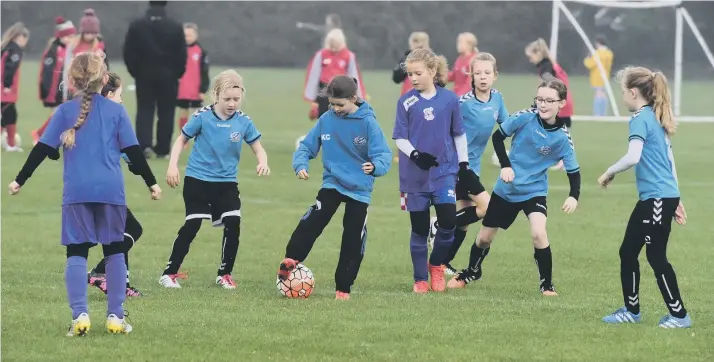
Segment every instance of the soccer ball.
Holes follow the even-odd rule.
[[[1,137],[1,142],[2,148],[7,148],[8,146],[7,139],[7,135],[6,131],[3,131]],[[16,132],[15,137],[15,146],[20,148],[22,140],[20,134]]]
[[[301,263],[300,262],[285,281],[281,280],[277,278],[276,284],[279,294],[288,298],[308,298],[311,294],[314,288],[315,284],[314,276],[311,270]]]

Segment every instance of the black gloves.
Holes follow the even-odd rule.
[[[470,193],[474,193],[481,190],[479,190],[477,177],[473,171],[469,169],[469,162],[460,162],[459,165],[458,178],[460,183],[463,183],[466,187],[467,191]]]
[[[432,167],[438,167],[440,164],[436,161],[436,157],[428,153],[422,153],[416,150],[413,150],[409,157],[420,169],[424,170],[428,170]]]

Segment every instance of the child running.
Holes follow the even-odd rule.
[[[469,67],[472,90],[460,97],[460,108],[468,144],[468,150],[469,166],[475,176],[469,179],[474,185],[465,185],[466,180],[459,179],[456,185],[457,211],[454,241],[445,260],[444,265],[445,272],[451,276],[458,272],[451,264],[466,236],[468,226],[479,221],[486,213],[490,197],[480,181],[480,175],[481,159],[496,123],[501,124],[507,119],[509,115],[505,107],[502,94],[492,87],[498,75],[495,57],[489,53],[480,53],[471,60]],[[437,230],[436,218],[432,218],[429,241],[432,246]]]
[[[127,297],[139,297],[143,294],[138,290],[130,285],[129,274],[129,263],[128,252],[140,238],[143,232],[143,228],[131,211],[127,207],[127,213],[123,239],[124,249],[123,254],[127,266],[126,287],[126,293]],[[108,75],[108,80],[101,91],[101,95],[110,100],[120,104],[122,103],[122,93],[123,89],[120,77],[115,73],[110,72]],[[106,264],[107,258],[103,258],[88,274],[88,283],[100,289],[105,295],[107,292],[106,275]],[[135,167],[126,156],[126,154],[122,154],[122,158],[126,161],[129,166],[129,170],[136,175],[141,175],[140,170]]]
[[[529,220],[534,250],[534,256],[540,277],[540,291],[545,296],[557,296],[552,279],[552,255],[546,230],[548,182],[548,168],[562,159],[565,164],[570,184],[570,193],[562,207],[563,211],[569,214],[575,211],[580,193],[580,174],[573,144],[566,129],[556,115],[565,104],[567,89],[563,82],[547,75],[539,86],[534,101],[538,108],[529,108],[511,115],[492,136],[492,142],[502,167],[501,172],[489,201],[488,210],[482,222],[482,227],[476,240],[471,249],[469,266],[449,281],[449,288],[461,288],[482,276],[482,264],[489,251],[498,229],[508,229],[522,210]],[[506,153],[504,141],[506,137],[513,137],[510,158]]]
[[[324,149],[322,158],[324,171],[322,187],[318,192],[315,204],[310,207],[299,222],[288,243],[284,260],[280,264],[278,278],[285,280],[296,266],[307,258],[316,240],[321,234],[341,204],[345,204],[341,250],[335,276],[337,300],[349,300],[352,286],[357,277],[365,251],[367,235],[367,213],[375,178],[385,175],[391,166],[391,152],[371,106],[358,97],[358,80],[341,75],[333,78],[326,87],[324,96],[328,99],[331,109],[322,115],[300,145],[293,157],[293,169],[299,179],[308,180],[308,161],[317,158],[320,148]]]
[[[24,166],[9,187],[11,196],[17,194],[34,171],[47,156],[57,157],[57,147],[64,146],[64,182],[62,216],[62,245],[66,246],[67,259],[65,273],[68,300],[72,313],[72,320],[67,336],[85,336],[91,328],[87,302],[87,257],[90,248],[97,244],[102,244],[106,260],[108,305],[106,327],[109,333],[129,333],[133,329],[124,318],[123,304],[125,300],[126,266],[122,253],[124,249],[123,236],[127,213],[123,177],[120,164],[120,154],[124,152],[135,165],[150,188],[152,199],[160,199],[161,191],[149,167],[142,155],[127,113],[123,106],[105,98],[98,94],[108,79],[103,57],[95,53],[82,53],[73,60],[69,69],[69,81],[83,96],[59,106],[41,140],[32,150]]]
[[[403,208],[410,212],[411,230],[410,248],[414,271],[413,291],[419,294],[428,293],[430,286],[433,291],[444,292],[446,285],[443,266],[454,238],[456,222],[456,197],[455,190],[457,175],[467,187],[467,192],[478,193],[473,187],[478,184],[476,176],[469,168],[467,141],[463,127],[458,98],[452,91],[443,88],[448,71],[448,65],[444,56],[438,56],[429,49],[415,49],[407,57],[405,63],[406,71],[413,88],[398,100],[393,137],[400,152],[399,171]],[[438,224],[433,250],[428,261],[429,207],[434,205]],[[427,283],[431,274],[431,284]]]
[[[681,297],[675,272],[667,257],[667,249],[673,219],[680,225],[686,224],[686,211],[681,201],[675,164],[670,138],[676,132],[676,125],[672,114],[669,91],[664,73],[641,67],[628,67],[617,73],[623,93],[623,101],[630,111],[634,113],[629,123],[629,145],[627,154],[604,173],[597,182],[605,188],[612,182],[616,174],[623,172],[634,166],[639,199],[629,219],[620,251],[620,271],[624,306],[602,319],[607,323],[639,323],[641,319],[639,292],[640,272],[638,257],[642,249],[646,244],[646,254],[669,313],[660,319],[659,328],[689,328],[693,324]]]
[[[177,278],[183,277],[179,273],[179,269],[189,251],[190,245],[200,228],[203,219],[212,220],[214,227],[223,227],[221,262],[218,271],[215,283],[225,289],[235,289],[236,285],[231,275],[238,252],[241,214],[241,205],[237,180],[238,168],[243,141],[250,146],[258,161],[256,171],[259,176],[267,176],[270,172],[267,155],[260,141],[261,134],[255,126],[251,118],[240,110],[245,93],[243,78],[233,70],[222,71],[215,79],[212,91],[214,103],[195,112],[173,145],[166,177],[167,182],[173,189],[180,184],[178,162],[180,154],[189,140],[195,138],[188,161],[184,182],[183,195],[186,213],[185,222],[180,229],[174,242],[167,266],[159,280],[159,284],[166,288],[180,288]]]

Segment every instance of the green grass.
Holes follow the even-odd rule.
[[[141,179],[126,172],[127,202],[146,230],[131,254],[132,282],[147,295],[125,303],[135,330],[130,336],[110,336],[104,331],[105,297],[96,288],[89,289],[90,311],[95,326],[86,339],[70,339],[64,336],[70,317],[63,286],[64,250],[59,244],[62,167],[58,162],[45,161],[17,197],[2,197],[2,356],[5,361],[69,361],[73,360],[180,361],[352,360],[379,361],[411,360],[554,361],[711,361],[714,353],[714,285],[711,281],[714,224],[706,220],[711,210],[712,169],[696,157],[712,155],[714,124],[683,124],[673,140],[683,196],[690,219],[687,227],[676,227],[670,240],[669,257],[677,272],[684,301],[694,320],[693,330],[660,330],[655,324],[666,311],[650,269],[643,255],[641,298],[644,316],[642,325],[607,326],[599,318],[621,305],[618,250],[636,195],[632,172],[619,176],[607,192],[595,186],[596,177],[626,151],[626,123],[576,123],[573,133],[583,174],[581,205],[575,214],[566,216],[558,209],[567,195],[567,179],[563,173],[551,174],[549,236],[554,249],[555,279],[560,297],[541,298],[526,221],[521,217],[509,231],[501,232],[485,265],[484,279],[466,290],[423,296],[413,296],[408,242],[409,216],[399,210],[397,167],[377,182],[369,217],[370,237],[363,265],[350,302],[335,302],[333,277],[341,235],[341,211],[323,234],[306,263],[318,278],[315,292],[307,301],[278,298],[273,281],[289,235],[321,186],[318,176],[306,182],[295,179],[290,163],[295,138],[311,126],[305,119],[308,107],[301,99],[302,71],[241,69],[249,91],[244,108],[264,134],[263,142],[269,154],[272,173],[266,180],[253,174],[256,162],[247,149],[241,167],[240,185],[243,204],[241,245],[234,275],[239,283],[237,292],[222,291],[213,284],[220,255],[221,231],[204,224],[183,266],[190,276],[181,290],[163,290],[157,282],[184,214],[181,191],[164,186],[163,200],[152,202]],[[24,63],[18,122],[27,152],[30,132],[49,116],[36,99],[36,63]],[[366,84],[386,135],[390,135],[398,87],[390,83],[387,72],[365,72]],[[503,75],[497,84],[512,112],[529,105],[536,77]],[[707,115],[714,85],[701,83],[685,86],[685,108],[690,115]],[[2,185],[7,185],[18,172],[28,154],[2,153]],[[579,114],[589,111],[591,93],[584,78],[572,79]],[[495,167],[484,166],[483,179],[490,190],[497,176]],[[160,180],[168,164],[165,160],[150,161]],[[132,116],[135,108],[133,93],[127,92],[124,98]],[[468,259],[468,247],[463,247],[456,264],[463,267]],[[96,263],[101,253],[98,249],[91,252],[89,265]],[[313,162],[311,175],[320,174],[319,162]],[[123,69],[117,69],[129,83],[133,82]],[[478,225],[467,236],[471,241]]]

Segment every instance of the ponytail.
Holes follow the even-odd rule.
[[[61,134],[60,138],[65,148],[73,148],[75,145],[76,130],[80,128],[87,118],[91,107],[93,93],[86,93],[82,96],[81,103],[80,113],[76,122],[73,127],[66,131]]]
[[[671,98],[666,78],[662,72],[656,70],[652,76],[653,89],[652,94],[652,107],[654,110],[657,118],[667,134],[670,135],[674,135],[676,131],[676,127],[671,106]]]

